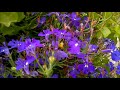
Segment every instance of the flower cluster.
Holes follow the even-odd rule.
[[[29,38],[17,40],[13,40],[9,41],[7,45],[4,42],[4,46],[0,46],[0,53],[4,53],[5,55],[9,57],[9,61],[11,65],[12,69],[16,74],[14,77],[17,75],[21,77],[39,77],[56,78],[61,77],[58,68],[56,72],[55,71],[55,67],[56,69],[58,65],[61,71],[62,68],[62,73],[65,74],[66,79],[67,78],[80,78],[84,77],[103,78],[114,77],[113,74],[118,75],[120,75],[120,66],[119,62],[120,58],[120,52],[113,41],[109,39],[106,39],[102,40],[104,44],[101,44],[103,48],[100,48],[100,45],[94,44],[91,43],[92,32],[91,29],[90,25],[91,21],[89,17],[85,16],[84,17],[80,16],[75,12],[70,13],[50,12],[50,13],[41,18],[38,26],[40,26],[46,23],[48,18],[52,16],[53,15],[55,15],[57,19],[63,26],[62,28],[54,28],[54,25],[52,28],[48,28],[43,30],[38,33],[38,37],[41,39]],[[12,57],[12,53],[13,49],[16,54],[16,57],[13,61]],[[1,66],[1,76],[4,71],[4,67],[2,63]],[[87,34],[83,32],[88,29],[88,35],[85,35]],[[105,61],[107,60],[106,57],[110,57],[110,58],[106,63]],[[99,56],[105,59],[100,61],[100,60]],[[97,63],[95,62],[100,62],[98,61],[102,62],[102,64]],[[36,13],[32,13],[33,15]],[[105,68],[108,67],[108,69]]]

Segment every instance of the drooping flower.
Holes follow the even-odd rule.
[[[54,55],[57,60],[62,60],[60,59],[68,58],[68,55],[63,51],[59,50],[57,51],[56,51]]]

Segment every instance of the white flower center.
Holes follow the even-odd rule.
[[[75,45],[77,48],[78,44],[78,43],[76,43]]]
[[[28,65],[28,62],[26,62],[26,65]]]
[[[88,68],[88,65],[87,64],[84,66]]]
[[[62,31],[61,34],[63,35]]]
[[[76,20],[76,18],[73,19]]]

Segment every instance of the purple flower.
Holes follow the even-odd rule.
[[[66,13],[62,14],[60,14],[58,18],[58,20],[62,23],[67,23],[66,20],[67,22],[67,18],[71,15],[69,15]]]
[[[75,64],[76,65],[72,66],[72,69],[69,74],[72,78],[77,78],[77,76],[80,72],[76,69],[79,69],[76,67],[79,67]],[[71,69],[71,66],[70,67]]]
[[[59,42],[57,41],[52,41],[52,45],[56,51],[58,48]]]
[[[74,11],[71,15],[71,17],[70,17],[72,21],[78,21],[82,19],[78,17],[77,16],[77,15]]]
[[[110,69],[110,71],[114,70],[114,66],[112,62],[110,62],[109,61],[108,66]]]
[[[69,44],[69,53],[72,54],[79,54],[80,52],[80,46],[79,42],[75,41],[69,41],[68,46]]]
[[[58,78],[58,74],[54,74],[51,78]]]
[[[16,62],[17,66],[16,65],[16,70],[19,70],[23,68],[25,64],[25,61],[23,59],[19,58],[18,59]]]
[[[112,60],[117,61],[119,61],[120,59],[120,51],[118,50],[114,51],[111,53],[111,56]]]
[[[95,70],[95,68],[92,63],[88,63],[86,62],[82,64],[79,64],[78,66],[78,70],[83,72],[84,74],[93,73]]]
[[[108,75],[107,69],[106,71],[104,68],[99,68],[97,69],[101,72],[100,73],[98,77],[99,78],[108,78],[107,74]]]
[[[54,55],[57,60],[60,60],[68,57],[68,55],[63,51],[60,50],[56,51]]]
[[[5,53],[7,55],[11,54],[10,53],[8,47],[0,47],[0,53]]]
[[[120,75],[120,65],[117,66],[116,74]]]
[[[16,41],[12,39],[13,40],[9,42],[8,45],[9,46],[11,46],[11,48],[17,48],[20,43],[17,39]]]
[[[86,56],[87,55],[81,52],[78,54],[76,54],[77,58],[85,59]]]
[[[10,54],[9,49],[6,45],[6,43],[4,41],[3,44],[5,46],[1,47],[0,48],[0,53],[6,53],[4,54],[9,55]]]
[[[57,16],[59,16],[60,12],[50,12],[50,13],[46,15],[50,16],[54,14]]]
[[[54,33],[58,39],[60,39],[64,38],[65,34],[66,34],[66,30],[53,30]]]
[[[89,52],[97,52],[97,50],[98,46],[94,45],[89,45]]]
[[[26,46],[25,42],[19,42],[19,44],[17,48],[19,53],[20,52],[21,52],[26,50]]]
[[[115,50],[116,48],[114,41],[113,41],[110,39],[104,39],[104,44],[108,50],[109,49]]]
[[[50,34],[51,35],[52,33],[53,32],[48,29],[47,30],[43,30],[43,32],[41,32],[37,35],[40,36],[44,36],[47,41],[50,41],[48,39]]]
[[[9,78],[15,78],[10,74],[6,77]]]
[[[34,54],[35,55],[36,46],[37,47],[43,47],[42,43],[41,45],[40,42],[40,41],[33,38],[31,41],[31,39],[27,39],[25,40],[26,48],[26,54],[29,55],[30,55],[30,53]]]
[[[43,17],[40,19],[40,23],[43,24],[45,23],[46,19],[47,18]]]
[[[24,68],[24,70],[28,76],[30,74],[29,67],[29,65],[25,65]]]
[[[28,56],[27,55],[26,60],[24,60],[20,58],[18,58],[17,62],[16,60],[17,67],[16,65],[16,70],[21,70],[19,69],[25,68],[23,67],[28,68],[24,66],[26,66],[32,63],[35,59],[33,56]]]
[[[110,49],[106,49],[104,50],[100,50],[104,53],[111,53],[112,50]]]
[[[39,66],[37,62],[36,64],[32,63],[30,63],[30,66],[34,67],[35,64],[35,66],[37,69]],[[44,63],[43,59],[41,58],[40,57],[39,62],[42,66]]]
[[[64,34],[64,39],[68,41],[70,41],[72,37],[72,34],[70,32],[66,32],[65,36]]]
[[[75,69],[73,70],[68,74],[73,78],[77,78],[77,75],[80,73]]]
[[[26,66],[27,65],[33,62],[35,59],[33,56],[27,56],[26,59],[25,64],[26,62]]]
[[[2,64],[0,64],[0,74],[3,74],[4,72],[4,65]]]
[[[37,71],[32,71],[30,75],[34,77],[38,76],[39,75]]]

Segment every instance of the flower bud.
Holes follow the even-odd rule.
[[[62,50],[63,49],[64,43],[62,42],[60,42],[59,46]]]
[[[16,67],[11,67],[11,70],[15,71],[16,69]]]
[[[46,63],[45,65],[44,63],[43,67],[46,71],[47,68]]]
[[[55,57],[54,56],[50,56],[49,58],[49,62],[52,63],[55,61]]]

